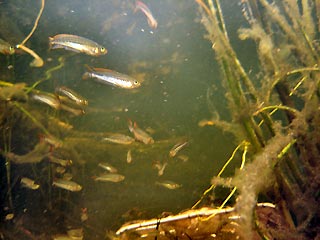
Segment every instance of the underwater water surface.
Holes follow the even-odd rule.
[[[47,1],[37,29],[26,45],[40,55],[46,64],[40,68],[33,68],[28,65],[33,59],[27,54],[19,52],[12,56],[0,55],[1,80],[13,83],[25,82],[28,86],[41,79],[53,68],[60,64],[59,59],[63,58],[63,66],[52,73],[51,77],[38,85],[36,89],[52,93],[60,86],[65,86],[75,91],[89,101],[83,115],[77,116],[61,110],[56,110],[35,101],[30,101],[30,107],[46,118],[51,117],[57,118],[73,126],[72,130],[55,136],[65,142],[64,149],[68,157],[73,156],[72,165],[66,171],[72,174],[72,179],[83,187],[80,192],[72,192],[50,185],[56,179],[47,163],[12,165],[12,193],[14,202],[13,211],[4,203],[2,207],[8,212],[15,212],[14,222],[34,221],[34,228],[39,224],[53,234],[59,233],[57,227],[63,232],[69,228],[85,228],[85,239],[101,239],[107,230],[115,230],[128,220],[159,216],[163,212],[177,212],[191,207],[201,196],[204,190],[210,186],[210,180],[221,168],[227,159],[235,144],[234,139],[213,126],[199,126],[200,120],[213,118],[214,111],[219,110],[222,117],[228,117],[224,96],[225,92],[221,89],[220,73],[210,43],[204,38],[205,32],[200,22],[195,1],[145,1],[158,23],[156,30],[148,25],[146,16],[140,11],[135,11],[135,1],[59,1]],[[13,44],[18,44],[31,30],[41,2],[23,1],[5,2],[1,4],[1,38]],[[91,56],[62,49],[49,49],[48,38],[62,33],[72,34],[90,39],[104,46],[109,51],[105,56]],[[82,80],[86,66],[111,69],[135,78],[142,84],[137,89],[122,89],[96,82],[91,79]],[[154,144],[144,144],[137,141],[130,145],[122,145],[104,141],[103,137],[111,133],[119,133],[134,137],[128,128],[128,121],[136,122],[139,127],[149,133],[154,140]],[[106,162],[117,168],[119,173],[126,178],[120,182],[104,182],[94,181],[95,177],[105,171],[97,165],[102,162]],[[20,177],[28,177],[43,183],[37,191],[19,187]],[[23,145],[26,140],[36,143],[40,140],[35,134],[21,137],[13,133],[12,138],[18,146]],[[189,143],[174,157],[169,157],[169,151],[174,145],[185,141]],[[241,14],[232,17],[227,16],[237,4],[231,5],[225,20],[238,25],[234,19],[241,19]],[[170,189],[158,184],[169,180],[181,186],[176,189]],[[166,164],[163,175],[159,176],[158,171],[154,166],[158,162]],[[243,53],[243,58],[253,65],[253,58]],[[131,150],[132,162],[127,163],[127,153]],[[13,147],[13,151],[20,154],[27,152]],[[239,50],[246,52],[246,48]]]

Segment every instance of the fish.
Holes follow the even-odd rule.
[[[85,114],[85,110],[83,109],[76,109],[72,107],[68,106],[64,104],[61,104],[60,107],[61,109],[70,113],[76,116],[80,116]]]
[[[128,120],[128,127],[130,132],[132,132],[136,140],[137,140],[144,143],[145,144],[152,144],[154,143],[154,139],[147,133],[141,129],[137,126],[136,122],[132,123],[132,121],[130,120]]]
[[[110,172],[111,173],[117,173],[118,171],[117,169],[108,163],[99,163],[98,166]]]
[[[2,39],[0,39],[0,53],[8,55],[11,55],[15,53],[15,48],[7,42]]]
[[[32,95],[32,99],[36,100],[36,101],[44,103],[55,109],[60,109],[60,107],[61,105],[59,100],[55,95],[51,94],[37,93]]]
[[[211,120],[203,119],[199,121],[198,124],[199,127],[210,126],[216,125],[215,124],[213,120]]]
[[[188,144],[188,141],[184,141],[186,142],[178,143],[172,147],[172,148],[169,152],[169,156],[172,157],[176,156],[176,155],[182,148]]]
[[[66,168],[59,166],[58,165],[55,169],[55,172],[59,174],[64,174],[66,172]]]
[[[53,49],[64,48],[64,49],[79,53],[84,53],[88,55],[94,56],[98,56],[107,54],[107,49],[104,47],[93,41],[86,38],[75,35],[67,34],[59,34],[53,37],[49,37],[49,45],[51,49]]]
[[[70,124],[66,122],[64,122],[57,118],[51,116],[49,117],[50,121],[51,121],[56,125],[57,125],[65,130],[69,130],[73,129],[73,126]]]
[[[126,177],[120,174],[114,173],[105,173],[107,174],[102,174],[98,176],[93,177],[93,178],[95,181],[110,182],[119,182],[124,180],[125,178]]]
[[[132,161],[132,159],[131,150],[128,150],[127,155],[127,163],[131,163]]]
[[[67,231],[67,234],[71,239],[76,240],[82,240],[83,238],[83,229],[81,228],[77,228],[79,229],[71,229]]]
[[[188,161],[189,159],[190,158],[186,155],[178,155],[177,158],[178,158],[184,162]]]
[[[53,181],[52,185],[69,191],[75,192],[80,191],[82,190],[82,186],[77,183],[73,181],[60,179],[57,179]]]
[[[144,3],[140,1],[136,1],[135,8],[135,12],[139,10],[140,10],[144,13],[147,18],[147,21],[149,25],[152,29],[156,29],[158,24],[157,20],[154,17],[150,9]]]
[[[154,161],[152,165],[154,166],[152,167],[158,170],[158,176],[162,176],[166,167],[168,163],[166,162],[163,163],[163,164],[159,161]]]
[[[135,140],[135,139],[129,136],[122,134],[117,133],[115,134],[110,135],[107,137],[103,138],[103,140],[108,141],[114,143],[127,145],[132,144]]]
[[[23,187],[29,188],[33,190],[35,190],[39,188],[41,186],[37,184],[35,184],[35,181],[31,179],[24,177],[20,179],[22,180],[20,181]]]
[[[73,238],[68,236],[69,235],[63,234],[58,234],[53,236],[53,240],[73,240]]]
[[[84,105],[84,106],[88,105],[88,101],[84,98],[72,90],[64,86],[61,86],[56,88],[56,92],[62,94],[66,96],[77,104],[80,105]]]
[[[72,163],[72,160],[67,160],[58,158],[51,155],[50,157],[49,155],[49,160],[51,163],[55,163],[63,167],[66,167],[72,165],[73,161]]]
[[[63,143],[63,141],[51,135],[45,134],[40,134],[39,137],[40,137],[40,141],[44,142],[50,145],[51,147],[58,148],[62,147]]]
[[[155,182],[156,184],[157,185],[165,187],[165,188],[173,190],[178,188],[182,187],[182,185],[174,182],[173,181],[165,180],[167,181],[157,182],[159,181]]]
[[[141,83],[137,80],[125,74],[114,71],[109,69],[101,68],[95,68],[87,67],[87,71],[83,74],[82,78],[85,80],[89,78],[92,78],[98,82],[109,85],[125,89],[132,89],[137,88],[141,86]]]
[[[74,177],[73,176],[72,174],[67,172],[68,173],[64,173],[62,177],[63,180],[70,180]]]

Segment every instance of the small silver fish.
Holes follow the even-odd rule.
[[[40,141],[42,141],[46,143],[55,148],[59,148],[62,147],[63,143],[63,141],[59,139],[54,136],[50,135],[42,134],[40,136]]]
[[[79,191],[83,190],[82,189],[82,186],[77,183],[73,181],[60,179],[56,179],[58,180],[54,180],[52,185],[56,186],[63,189],[74,192]]]
[[[52,94],[48,94],[36,93],[38,94],[33,94],[32,97],[35,100],[46,104],[55,109],[59,109],[60,107],[60,102],[58,98],[54,95]]]
[[[136,123],[134,122],[133,124],[131,120],[128,120],[128,125],[129,131],[133,133],[136,140],[137,139],[139,141],[144,143],[145,144],[152,144],[154,143],[154,139],[147,133],[138,127]]]
[[[109,182],[119,182],[124,180],[125,178],[126,177],[120,174],[114,173],[105,173],[107,174],[102,174],[96,177],[94,177],[95,182],[96,181]]]
[[[99,163],[98,166],[110,172],[111,173],[117,173],[118,171],[117,169],[108,163]]]
[[[24,177],[20,179],[22,180],[20,181],[23,187],[29,188],[33,190],[35,190],[39,188],[41,186],[37,184],[35,184],[35,181],[31,179]]]
[[[85,114],[85,110],[83,109],[76,109],[72,107],[68,106],[64,104],[61,104],[60,107],[61,109],[70,113],[76,116],[80,116]]]
[[[8,55],[11,55],[15,53],[15,48],[7,42],[2,39],[0,39],[0,53]]]
[[[81,96],[77,93],[70,89],[64,86],[61,86],[56,88],[56,92],[62,94],[66,96],[77,104],[80,105],[88,105],[88,101]]]
[[[186,162],[190,159],[189,158],[187,155],[178,155],[177,158],[178,158],[184,162]]]
[[[71,229],[67,231],[67,235],[74,240],[82,240],[83,238],[83,229],[81,228],[77,228],[79,229]]]
[[[63,180],[67,180],[70,181],[73,177],[73,175],[72,174],[67,172],[68,173],[64,173],[62,177]]]
[[[181,187],[183,185],[173,182],[174,181],[165,180],[167,181],[158,182],[157,180],[156,185],[162,186],[169,189],[173,190]]]
[[[74,35],[68,34],[59,34],[53,37],[49,37],[49,44],[50,48],[54,49],[61,48],[75,52],[80,52],[93,56],[97,56],[104,55],[107,53],[107,49],[104,47],[93,41],[86,38]]]
[[[188,144],[188,141],[186,141],[184,142],[175,144],[172,148],[169,153],[169,156],[172,157],[176,156],[177,153],[184,147]]]
[[[84,73],[82,78],[85,80],[85,79],[92,78],[99,82],[121,88],[127,89],[131,89],[136,88],[141,86],[140,82],[137,80],[125,74],[120,73],[109,69],[99,68],[94,68],[86,67],[88,68],[87,72]]]
[[[131,137],[123,134],[119,134],[117,133],[115,134],[110,135],[107,137],[103,138],[103,140],[108,141],[114,143],[128,145],[134,142],[136,140]]]
[[[72,160],[61,159],[53,156],[51,155],[49,155],[49,160],[52,164],[53,163],[63,166],[61,167],[66,167],[72,165],[73,161],[72,163]]]
[[[166,162],[162,163],[159,161],[154,161],[152,165],[153,167],[154,168],[158,170],[158,176],[162,176],[166,167],[168,163]]]
[[[128,150],[127,155],[127,163],[131,163],[132,161],[132,157],[131,150]]]

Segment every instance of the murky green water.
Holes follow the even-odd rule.
[[[141,12],[133,13],[134,1],[47,1],[37,29],[27,45],[45,59],[45,66],[37,69],[28,67],[32,58],[26,54],[17,54],[11,57],[1,56],[1,70],[4,81],[33,83],[44,76],[47,70],[59,64],[58,58],[63,56],[65,60],[64,66],[53,73],[52,78],[39,85],[38,88],[52,93],[57,86],[64,85],[76,91],[89,100],[89,105],[84,116],[73,116],[64,112],[57,112],[37,103],[32,103],[34,107],[59,118],[73,125],[73,131],[64,135],[75,143],[78,158],[74,160],[74,165],[70,170],[74,175],[73,179],[83,186],[83,191],[75,193],[68,192],[52,187],[50,194],[44,197],[37,193],[16,187],[14,194],[17,206],[17,218],[23,219],[24,214],[50,219],[49,210],[36,208],[44,205],[42,201],[51,201],[52,212],[61,212],[63,217],[51,220],[63,228],[85,226],[86,234],[84,239],[100,239],[106,230],[115,230],[128,219],[153,217],[165,212],[177,212],[191,207],[200,197],[202,193],[210,184],[210,180],[220,169],[234,147],[233,139],[216,128],[208,126],[200,129],[198,122],[205,118],[209,119],[212,114],[208,108],[207,90],[214,85],[216,90],[211,98],[223,118],[227,116],[224,95],[221,87],[219,70],[214,60],[214,55],[209,42],[202,37],[205,33],[197,13],[197,4],[192,1],[146,1],[158,22],[158,29],[152,30],[148,25],[145,17]],[[27,1],[1,2],[2,19],[8,20],[2,23],[1,38],[17,45],[30,31],[41,2]],[[92,57],[63,50],[48,50],[48,37],[60,33],[69,33],[89,38],[108,48],[108,54],[100,57]],[[125,90],[99,84],[90,80],[81,80],[86,64],[95,67],[106,67],[135,77],[142,82],[142,86],[134,90]],[[131,146],[117,145],[100,141],[99,134],[108,132],[130,134],[127,125],[127,119],[135,120],[142,129],[151,129],[155,142],[152,146],[136,143]],[[96,165],[104,160],[118,168],[119,172],[125,176],[125,181],[117,183],[103,183],[93,181],[92,177],[104,171]],[[191,143],[180,153],[188,156],[188,161],[184,162],[176,158],[169,158],[168,153],[172,146],[178,142],[186,139]],[[157,186],[155,181],[171,180],[182,185],[179,189],[171,190]],[[169,161],[163,176],[159,176],[151,164],[155,161]],[[226,21],[230,22],[232,28],[241,19],[240,15],[228,16],[236,4],[226,10]],[[22,173],[31,177],[35,174],[29,166],[25,172],[19,166],[16,174]],[[81,208],[87,208],[88,220],[80,222]],[[127,164],[126,158],[128,149],[132,150],[133,163]],[[41,172],[42,166],[36,166],[36,177],[47,172]],[[253,61],[247,54],[239,55],[246,60]],[[76,140],[85,136],[87,141]],[[46,195],[48,189],[43,189],[42,193]],[[7,70],[9,65],[13,65],[13,69]],[[51,186],[43,186],[40,188],[51,188]],[[250,50],[250,46],[241,51]],[[50,221],[46,220],[49,229]]]

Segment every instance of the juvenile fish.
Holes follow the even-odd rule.
[[[111,173],[117,173],[118,171],[117,169],[108,163],[99,163],[98,166],[110,172]]]
[[[128,120],[128,125],[129,131],[133,133],[136,140],[143,142],[145,144],[152,144],[154,143],[154,139],[147,133],[138,127],[136,123],[134,122],[133,124],[131,120]]]
[[[44,103],[55,109],[59,109],[61,105],[59,100],[55,95],[51,94],[45,94],[40,93],[36,94],[33,94],[32,97],[36,101]]]
[[[73,181],[66,180],[60,179],[58,179],[53,181],[53,185],[66,190],[74,192],[79,191],[83,190],[82,189],[82,186],[77,183]]]
[[[138,10],[141,10],[145,15],[147,17],[147,21],[150,27],[154,29],[156,29],[158,24],[157,20],[154,17],[151,11],[144,3],[140,1],[136,1],[135,12]]]
[[[27,188],[29,188],[35,190],[39,188],[41,186],[37,184],[35,184],[35,181],[31,179],[24,177],[20,179],[22,180],[20,181],[22,185],[23,186]]]
[[[162,186],[169,189],[173,190],[181,187],[183,185],[170,181],[166,181],[158,182],[157,180],[156,185]]]
[[[0,53],[8,55],[11,55],[15,53],[15,51],[14,47],[7,42],[2,39],[0,39]]]
[[[113,134],[108,136],[108,137],[103,138],[103,140],[108,141],[114,143],[128,145],[134,142],[135,140],[135,139],[129,136],[127,136],[123,134],[120,134],[116,133],[118,134]]]
[[[49,160],[52,164],[53,163],[57,164],[63,167],[66,167],[72,165],[72,160],[67,160],[58,158],[53,156],[49,156]]]
[[[109,182],[119,182],[124,180],[125,178],[126,177],[120,174],[114,173],[105,173],[107,174],[102,174],[96,177],[94,177],[95,182],[96,181]]]
[[[127,163],[131,163],[132,161],[132,157],[131,150],[128,150],[127,155]]]
[[[80,116],[85,114],[85,110],[83,109],[76,109],[72,107],[68,106],[64,104],[60,104],[60,108],[63,110],[68,112],[76,116]]]
[[[40,137],[40,141],[42,141],[46,143],[55,148],[60,148],[63,144],[62,140],[59,139],[51,135],[49,135],[41,134]]]
[[[155,161],[153,164],[153,168],[157,169],[158,171],[158,176],[162,176],[166,167],[168,163],[166,162],[163,163],[163,164],[159,161]]]
[[[181,143],[177,143],[177,144],[173,146],[169,153],[169,156],[172,157],[176,156],[177,153],[184,147],[188,144],[188,141]]]
[[[80,105],[88,105],[88,101],[84,98],[72,90],[64,86],[61,86],[56,88],[56,92],[62,94],[66,96],[77,104]]]
[[[107,49],[104,47],[93,41],[86,38],[74,35],[68,34],[59,34],[53,37],[49,37],[49,44],[50,48],[54,49],[61,48],[75,52],[79,52],[84,53],[88,55],[95,56],[105,55],[107,53]]]
[[[121,88],[127,89],[131,89],[136,88],[141,86],[140,82],[137,80],[125,74],[120,73],[109,69],[99,68],[94,68],[86,67],[88,68],[87,72],[84,73],[82,78],[85,80],[85,79],[92,78],[98,82],[105,84],[110,85]]]

